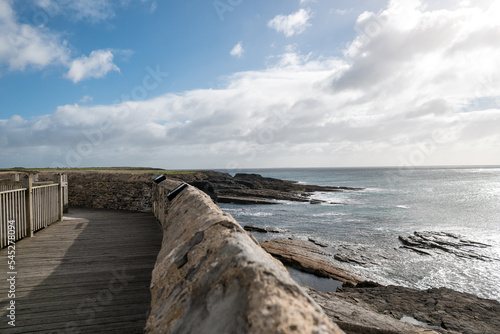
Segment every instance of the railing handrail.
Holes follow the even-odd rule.
[[[46,185],[34,186],[33,185],[32,189],[37,189],[49,187],[60,186],[56,183],[52,184]]]
[[[0,194],[6,193],[13,192],[23,191],[27,189],[28,188],[21,188],[17,189],[4,191],[0,191]]]

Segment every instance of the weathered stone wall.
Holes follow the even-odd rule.
[[[154,212],[164,228],[163,244],[154,269],[151,286],[152,298],[152,308],[146,329],[148,333],[328,333],[344,333],[331,322],[316,303],[292,280],[283,266],[264,251],[252,237],[229,215],[222,212],[206,194],[191,186],[185,189],[170,204],[166,199],[166,194],[176,186],[177,182],[166,181],[155,187],[155,199]]]
[[[154,182],[152,181],[153,175],[145,174],[138,175],[134,174],[88,173],[68,173],[69,200],[69,207],[76,207],[103,208],[137,211],[144,212],[151,212],[153,207],[152,190]]]

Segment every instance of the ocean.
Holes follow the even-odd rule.
[[[323,204],[314,204],[282,201],[275,205],[250,205],[220,204],[221,208],[232,215],[241,225],[278,228],[282,233],[254,233],[259,241],[275,238],[313,239],[330,245],[334,251],[363,255],[367,260],[365,265],[358,265],[338,263],[364,278],[373,280],[385,285],[391,284],[420,289],[443,287],[474,294],[483,298],[500,300],[500,167],[423,167],[419,168],[335,168],[293,169],[252,169],[237,171],[243,173],[256,173],[263,176],[296,181],[301,183],[328,186],[361,187],[365,190],[328,193],[313,193],[312,198],[328,201]],[[431,255],[422,255],[407,249],[403,249],[398,237],[411,235],[415,231],[432,231],[458,234],[465,239],[487,244],[492,247],[472,249],[477,253],[495,260],[485,261],[460,257],[438,250],[432,251]]]

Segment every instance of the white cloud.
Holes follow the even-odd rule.
[[[350,8],[346,9],[335,9],[335,13],[339,15],[343,16],[352,12],[353,10],[353,8]]]
[[[113,53],[108,50],[98,50],[91,53],[89,57],[85,56],[72,60],[67,42],[61,39],[59,35],[41,25],[36,27],[19,22],[9,0],[0,0],[0,66],[4,65],[11,71],[22,71],[28,68],[42,69],[54,65],[69,67],[66,77],[70,79],[75,83],[89,78],[101,78],[110,71],[119,71],[118,67],[113,63]],[[38,2],[49,10],[50,0],[43,1]],[[131,52],[125,50],[120,52],[125,56]]]
[[[245,50],[244,49],[242,46],[242,42],[240,42],[236,44],[230,52],[230,55],[236,57],[240,58],[243,54]]]
[[[78,102],[80,103],[84,103],[91,102],[93,101],[93,97],[89,95],[86,95],[82,97]]]
[[[141,3],[149,5],[148,11],[152,13],[156,10],[157,4],[155,0],[84,0],[86,1],[78,0],[67,1],[55,0],[36,0],[36,4],[50,17],[61,15],[67,16],[74,20],[81,21],[87,21],[92,23],[96,23],[114,18],[116,14],[116,9],[120,7],[125,7],[133,3]]]
[[[382,12],[364,14],[358,21],[359,35],[348,48],[345,58],[313,58],[302,55],[293,47],[288,48],[278,64],[265,70],[236,73],[228,79],[227,87],[215,90],[193,90],[178,94],[167,94],[145,101],[96,106],[64,105],[53,113],[29,121],[16,116],[0,122],[0,161],[16,165],[150,165],[168,168],[211,168],[305,166],[396,165],[407,163],[431,165],[438,164],[500,164],[500,135],[497,130],[500,119],[500,69],[496,64],[500,56],[500,45],[488,41],[496,34],[498,6],[492,0],[482,7],[430,10],[416,2],[397,11],[392,5]]]
[[[67,62],[69,53],[65,41],[61,41],[59,36],[43,26],[34,27],[27,24],[19,23],[11,6],[11,2],[6,0],[0,0],[0,65],[4,64],[11,70],[23,70],[27,67],[42,68],[55,64],[63,64]]]
[[[155,12],[157,8],[157,2],[156,0],[152,2],[150,7],[149,12],[151,14]]]
[[[267,23],[268,27],[275,29],[278,32],[282,32],[286,37],[290,37],[294,35],[303,33],[307,27],[311,25],[309,21],[311,17],[310,9],[301,9],[297,12],[287,16],[283,15],[278,15],[271,20]]]
[[[92,51],[88,58],[85,54],[81,57],[72,61],[69,71],[65,76],[74,82],[74,83],[91,78],[101,78],[111,71],[120,71],[118,67],[113,62],[113,53],[109,50],[99,50],[95,51]]]

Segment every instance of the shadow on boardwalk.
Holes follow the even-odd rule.
[[[161,243],[162,234],[160,226],[152,214],[122,211],[93,209],[72,209],[63,222],[59,222],[37,233],[34,238],[19,241],[16,245],[16,270],[15,327],[8,325],[7,308],[9,301],[7,294],[9,289],[7,279],[2,279],[0,283],[0,333],[142,333],[150,306],[150,294],[149,289],[152,271]],[[0,263],[1,277],[7,276],[7,248],[0,252]]]

